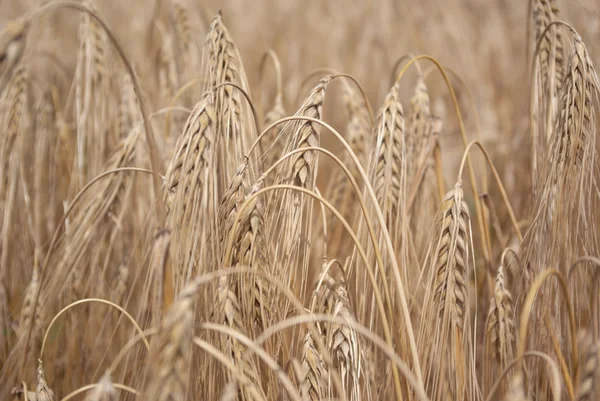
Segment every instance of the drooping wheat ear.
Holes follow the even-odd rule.
[[[154,359],[155,363],[151,364],[150,383],[145,394],[145,399],[152,401],[184,401],[188,390],[190,365],[192,357],[192,344],[194,332],[194,300],[198,286],[194,283],[183,289],[165,316],[161,325],[161,333],[156,345]]]
[[[148,271],[147,281],[144,286],[145,291],[144,295],[144,299],[149,299],[149,308],[150,320],[153,325],[157,325],[162,321],[163,315],[172,304],[174,299],[174,278],[170,263],[171,234],[169,230],[165,229],[160,229],[156,234],[153,241]]]
[[[24,17],[8,22],[4,28],[0,33],[0,59],[3,60],[0,64],[0,94],[1,94],[12,75],[13,71],[23,54],[26,42],[26,33],[30,24],[29,18]]]
[[[324,260],[317,285],[313,293],[310,305],[310,311],[313,313],[321,313],[328,314],[333,310],[335,281],[328,271],[329,264]],[[326,335],[325,324],[318,323],[317,325],[323,335]]]
[[[403,155],[405,151],[404,134],[404,115],[399,96],[399,84],[392,87],[383,104],[378,116],[375,131],[376,141],[372,179],[373,186],[379,203],[385,216],[388,227],[392,227],[398,212],[402,178],[401,176],[403,165],[406,161]]]
[[[248,112],[242,105],[240,92],[234,87],[227,85],[218,89],[215,96],[215,104],[217,119],[218,132],[222,133],[219,150],[219,166],[224,173],[224,177],[229,177],[233,175],[238,161],[242,159],[257,134],[247,122]],[[209,54],[208,83],[212,88],[224,82],[239,84],[241,88],[248,92],[247,81],[239,55],[234,43],[222,21],[220,11],[213,19],[208,39]],[[225,186],[226,182],[220,184]]]
[[[218,303],[220,320],[230,327],[243,332],[243,323],[240,303],[236,294],[232,290],[230,284],[230,280],[228,276],[224,276],[219,279],[218,294]],[[227,336],[223,336],[224,340],[222,350],[228,355],[232,355],[233,351],[231,348],[232,340]]]
[[[114,225],[111,216],[121,216],[126,204],[123,200],[125,186],[131,188],[131,176],[123,174],[113,174],[110,178],[96,184],[96,192],[87,192],[80,201],[82,206],[74,210],[70,217],[73,228],[65,232],[66,247],[59,249],[60,259],[55,260],[56,265],[47,285],[58,293],[62,293],[66,289],[75,291],[74,297],[82,297],[90,288],[102,292],[97,286],[92,286],[93,281],[93,274],[99,274],[101,269],[95,271],[91,268],[98,263],[94,258],[101,255],[108,257],[110,253],[110,248],[100,249],[101,252],[90,252],[96,242],[103,239],[105,235],[111,236],[114,230],[118,230],[118,224]],[[102,168],[109,170],[129,166],[132,160],[137,140],[139,134],[133,133],[122,140],[120,146],[116,149]],[[72,286],[65,286],[67,277],[73,278]]]
[[[36,394],[36,401],[55,401],[55,395],[52,389],[47,385],[44,375],[43,364],[41,360],[38,360],[38,367],[36,373],[36,378],[37,382],[35,394]]]
[[[235,365],[239,366],[244,374],[250,380],[239,391],[242,400],[248,401],[254,399],[253,394],[257,393],[264,395],[261,385],[260,375],[254,360],[243,356],[246,351],[246,347],[230,336],[224,335],[220,336],[221,349],[225,355],[227,355]],[[218,304],[220,320],[227,326],[240,332],[244,332],[243,318],[239,299],[231,287],[229,277],[224,276],[219,279],[218,292]],[[228,380],[232,380],[231,372],[227,371]]]
[[[16,249],[11,242],[12,235],[19,213],[16,213],[16,202],[18,198],[18,189],[21,184],[18,176],[25,173],[21,171],[22,166],[21,157],[22,153],[18,144],[23,142],[22,140],[26,125],[28,90],[28,73],[24,66],[20,65],[16,69],[0,100],[0,109],[2,109],[1,123],[5,130],[0,141],[0,230],[2,234],[0,249],[0,266],[8,266],[11,257]]]
[[[580,36],[575,33],[574,38],[574,50],[569,59],[567,72],[560,100],[561,109],[558,122],[554,156],[561,172],[565,171],[568,165],[580,165],[590,145],[591,136],[592,114],[592,96],[594,89],[594,83],[593,78],[595,74],[588,52]]]
[[[4,202],[8,186],[8,182],[10,171],[9,165],[15,142],[22,128],[23,121],[23,117],[27,100],[27,92],[28,72],[24,65],[20,65],[16,69],[5,91],[2,95],[1,103],[4,103],[2,119],[2,123],[5,128],[5,132],[2,138],[0,160],[2,164],[0,166],[0,202]]]
[[[525,392],[523,375],[521,373],[517,373],[510,381],[507,394],[504,399],[506,401],[530,401]]]
[[[124,74],[121,92],[120,115],[120,138],[126,138],[132,129],[137,126],[142,119],[138,100],[136,95],[134,89],[131,77],[129,74]]]
[[[172,3],[172,11],[175,30],[179,45],[179,49],[184,59],[182,62],[189,62],[190,52],[192,44],[192,31],[189,19],[189,12],[183,0],[174,0]]]
[[[302,379],[300,385],[301,395],[304,401],[316,401],[325,399],[331,396],[327,394],[328,384],[328,372],[322,356],[316,348],[311,332],[309,330],[304,339],[302,347],[301,361]]]
[[[598,248],[594,236],[582,235],[589,230],[588,221],[595,221],[595,208],[590,202],[594,199],[593,190],[595,183],[596,159],[594,155],[595,143],[596,117],[592,99],[596,82],[596,74],[585,46],[578,34],[574,34],[574,50],[569,58],[567,71],[560,93],[559,113],[552,136],[544,177],[544,186],[537,199],[537,211],[545,215],[545,219],[538,219],[533,223],[532,232],[537,233],[529,238],[539,243],[526,246],[534,256],[527,256],[524,265],[543,266],[554,264],[566,267],[578,253]],[[536,258],[533,264],[531,258]]]
[[[20,336],[26,335],[29,331],[29,324],[33,324],[32,337],[36,337],[40,334],[41,324],[41,308],[38,306],[35,310],[35,316],[31,319],[34,312],[34,302],[40,290],[40,269],[38,257],[36,256],[35,258],[33,271],[30,283],[25,291],[25,295],[21,309],[21,312],[19,322],[19,328]]]
[[[219,11],[212,20],[210,32],[207,39],[209,50],[209,85],[214,86],[227,81],[237,83],[241,83],[243,90],[248,88],[246,76],[241,65],[237,50],[229,33],[222,21],[222,13]]]
[[[122,304],[125,300],[126,292],[128,288],[129,268],[126,262],[124,262],[119,265],[118,270],[118,275],[116,280],[116,284],[114,288],[114,294],[112,298],[111,298],[114,302],[118,304]]]
[[[580,377],[577,389],[576,397],[576,401],[589,401],[596,400],[597,371],[599,358],[599,347],[598,342],[589,346],[581,367]]]
[[[567,72],[565,68],[566,57],[562,32],[559,26],[553,26],[541,40],[539,51],[539,79],[533,83],[537,91],[537,107],[542,114],[538,119],[541,120],[541,127],[546,129],[542,136],[546,139],[541,147],[542,150],[551,139],[551,132],[557,116],[560,111],[558,103],[561,88]],[[558,8],[554,0],[535,0],[533,11],[533,19],[535,24],[536,44],[550,23],[560,20]]]
[[[220,322],[242,333],[251,333],[254,328],[254,323],[258,321],[259,326],[262,330],[262,316],[259,309],[257,316],[254,303],[254,285],[241,278],[233,278],[229,276],[224,276],[219,279],[218,293]],[[231,181],[222,201],[219,210],[218,219],[223,229],[221,233],[221,244],[228,243],[239,208],[246,198],[247,186],[245,176],[247,166],[244,162],[238,169],[236,174]],[[231,360],[235,364],[240,366],[245,375],[250,379],[250,383],[240,388],[241,399],[248,400],[253,399],[252,395],[256,391],[262,392],[259,372],[256,365],[252,359],[244,358],[246,348],[236,340],[226,335],[221,335],[221,349]],[[250,264],[246,265],[244,260],[239,260],[241,248],[249,245],[242,242],[247,239],[241,235],[242,226],[238,228],[238,232],[234,233],[232,259],[222,261],[224,267],[241,265],[251,267],[255,267]],[[229,380],[233,379],[229,370],[227,373]]]
[[[280,136],[285,124],[280,124],[273,128],[269,132],[261,142],[265,144],[263,147],[267,153],[264,157],[264,169],[266,170],[276,162],[281,157],[284,146],[284,141]],[[285,116],[286,114],[281,94],[277,94],[272,108],[265,116],[264,126],[267,127]],[[270,178],[268,178],[269,182],[274,181]]]
[[[503,369],[507,367],[508,363],[513,360],[515,335],[514,330],[514,315],[512,298],[510,293],[505,284],[504,271],[504,267],[500,266],[497,273],[495,287],[488,314],[488,321],[486,325],[486,332],[491,335],[491,340],[494,345],[495,351],[495,356],[497,361]]]
[[[79,175],[79,185],[81,186],[100,173],[113,144],[107,134],[113,132],[111,125],[113,119],[111,114],[113,98],[110,83],[110,75],[108,59],[109,52],[107,35],[96,20],[85,12],[81,17],[80,30],[81,39],[77,62],[75,80],[75,107],[77,123],[77,167]],[[94,1],[87,1],[86,5],[92,9],[94,9]]]
[[[344,85],[344,102],[349,121],[347,125],[347,137],[348,143],[359,159],[362,164],[366,164],[370,153],[372,124],[370,123],[369,110],[363,99],[360,95],[357,90],[352,89],[349,85]],[[345,153],[344,157],[349,158]]]
[[[544,92],[555,98],[560,87],[563,81],[565,70],[565,55],[562,31],[556,26],[551,33],[546,35],[542,40],[540,44],[539,54],[540,72]],[[551,22],[560,20],[559,14],[559,10],[554,0],[535,0],[533,7],[533,19],[535,26],[535,36],[536,42],[540,39],[542,34]],[[551,74],[554,74],[555,80],[553,89],[548,87]],[[554,57],[551,56],[554,49]]]
[[[234,221],[236,217],[238,209],[245,199],[247,191],[247,183],[244,174],[247,168],[247,164],[244,163],[238,167],[235,175],[231,181],[221,201],[218,212],[218,220],[221,222],[220,243],[225,244],[228,240],[229,235],[233,227]],[[223,260],[223,265],[228,266],[233,264],[232,261],[227,261]],[[235,243],[233,247],[237,247]]]
[[[276,277],[277,271],[273,267],[271,261],[271,254],[266,239],[267,226],[264,207],[262,198],[256,198],[242,217],[239,227],[239,233],[236,237],[236,258],[233,266],[244,266],[251,267],[257,271]],[[248,279],[246,290],[243,296],[247,310],[251,311],[249,323],[256,333],[262,332],[266,327],[266,323],[273,318],[274,301],[271,286],[265,284],[263,279],[259,276],[252,276]],[[246,200],[260,189],[255,185],[243,200]],[[248,290],[251,295],[247,295]]]
[[[430,109],[430,101],[427,87],[423,78],[419,78],[415,87],[413,96],[410,102],[410,107],[408,115],[407,141],[407,152],[409,159],[409,167],[415,161],[409,158],[419,156],[425,143],[423,138],[428,128],[429,120],[431,116]]]
[[[515,340],[514,327],[514,317],[512,297],[505,284],[504,271],[502,264],[498,269],[493,297],[490,301],[490,305],[487,319],[485,336],[490,339],[495,357],[501,371],[503,371],[513,359],[514,355],[514,344]]]
[[[186,122],[183,132],[178,139],[175,152],[168,168],[165,180],[166,190],[166,204],[169,211],[167,224],[172,230],[173,239],[172,244],[171,260],[177,262],[173,266],[177,280],[186,280],[196,275],[196,268],[200,274],[203,268],[207,268],[206,264],[217,263],[218,240],[216,226],[217,182],[215,161],[216,119],[212,95],[209,93],[197,104]],[[207,262],[198,264],[199,259]],[[176,282],[176,289],[182,286]]]
[[[463,198],[463,192],[460,182],[447,194],[442,203],[442,215],[440,220],[441,234],[436,251],[437,259],[434,300],[438,317],[444,318],[450,325],[462,328],[465,314],[467,296],[466,285],[466,265],[468,261],[468,247],[469,209]]]
[[[282,211],[272,225],[278,233],[271,233],[272,237],[271,241],[275,241],[279,244],[275,249],[274,259],[280,261],[282,266],[295,266],[294,268],[280,269],[282,275],[288,275],[284,281],[290,285],[296,285],[293,281],[297,281],[301,299],[306,295],[310,257],[310,245],[312,237],[312,219],[307,216],[312,216],[313,203],[307,201],[306,197],[294,192],[287,191],[278,197],[273,197],[268,206]],[[320,127],[311,121],[302,120],[292,123],[285,128],[291,133],[284,149],[284,154],[293,151],[298,152],[289,157],[283,165],[277,172],[276,182],[298,186],[311,190],[315,189],[316,184],[318,161],[317,152],[303,149],[320,145]],[[331,75],[322,79],[311,91],[295,115],[321,119],[322,115],[322,107],[327,86],[331,80]],[[288,312],[283,310],[284,315]]]
[[[166,188],[166,200],[167,208],[171,211],[175,201],[183,193],[187,193],[197,189],[197,184],[202,184],[203,176],[195,169],[201,169],[209,164],[215,139],[216,120],[212,95],[208,94],[197,104],[187,120],[184,130],[178,140],[173,158],[167,170],[165,181]]]
[[[329,346],[334,366],[340,373],[348,395],[355,399],[360,396],[359,377],[361,370],[358,343],[358,337],[354,329],[349,326],[357,320],[351,311],[346,288],[344,283],[336,281],[328,272],[330,264],[324,261],[318,282],[313,294],[310,305],[310,313],[325,314],[341,318],[350,324],[346,325],[337,323],[319,322],[317,326],[321,335]],[[328,381],[328,391],[332,391],[331,385]]]
[[[245,200],[247,191],[247,184],[244,174],[247,168],[247,164],[245,163],[238,167],[236,174],[231,181],[220,204],[218,214],[219,227],[220,231],[219,237],[221,246],[225,248],[228,244],[239,208]],[[245,289],[241,287],[241,280],[225,277],[220,280],[221,285],[220,289],[224,305],[221,309],[225,312],[225,318],[231,326],[236,322],[230,319],[234,316],[226,312],[232,310],[239,310],[239,320],[237,328],[241,330],[244,326],[243,316],[252,312],[243,306],[247,306],[238,302],[238,296],[243,296]],[[241,238],[237,233],[233,233],[233,240],[230,260],[225,260],[226,254],[221,255],[222,265],[226,267],[234,266],[238,264],[238,250],[240,247]],[[226,248],[221,250],[222,253],[227,252]],[[230,291],[232,296],[226,296]],[[235,306],[233,301],[235,298]]]
[[[97,21],[86,13],[82,15],[87,26],[83,29],[87,29],[90,31],[84,36],[89,35],[87,46],[90,46],[92,58],[92,74],[91,78],[94,80],[101,80],[109,74],[108,67],[108,40],[105,32]],[[86,2],[89,8],[94,10],[95,0],[87,0]]]
[[[439,234],[434,243],[435,249],[430,262],[431,276],[423,307],[423,314],[419,339],[424,355],[425,374],[429,376],[428,382],[433,400],[443,396],[445,375],[450,374],[455,378],[452,391],[457,397],[467,391],[471,384],[468,365],[470,360],[468,355],[469,350],[465,343],[464,329],[467,323],[467,267],[470,247],[469,232],[470,228],[468,207],[463,197],[463,192],[460,180],[451,191],[447,193],[441,204],[438,220]]]
[[[299,152],[293,156],[291,162],[291,178],[294,185],[312,189],[316,182],[317,159],[314,151]],[[309,121],[302,121],[294,125],[293,133],[284,152],[306,147],[319,146],[320,142],[320,127]],[[324,77],[312,90],[296,115],[311,117],[321,119],[322,113],[322,107],[327,86],[332,77]]]
[[[115,388],[109,375],[105,373],[102,377],[95,388],[89,392],[84,401],[117,401],[118,399],[117,393]]]
[[[335,290],[335,303],[331,314],[335,317],[340,317],[350,325],[338,324],[332,324],[330,328],[330,347],[332,351],[334,366],[340,372],[342,381],[351,399],[356,400],[360,399],[360,378],[362,375],[362,366],[365,362],[362,357],[359,338],[355,330],[350,326],[357,321],[350,307],[347,290],[344,283],[338,283]]]

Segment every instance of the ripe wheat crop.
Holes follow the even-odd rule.
[[[459,1],[281,1],[105,0],[0,0],[0,400],[15,401],[184,401],[199,400],[592,401],[600,399],[600,219],[599,115],[600,107],[600,6],[595,0]]]

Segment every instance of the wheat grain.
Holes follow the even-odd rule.
[[[316,348],[314,342],[311,332],[310,331],[305,335],[302,347],[301,363],[302,379],[300,385],[301,394],[304,401],[314,401],[321,400],[327,397],[327,370],[322,357]]]
[[[315,152],[308,151],[298,153],[291,159],[291,179],[294,185],[307,188],[311,188],[315,185],[317,164]],[[304,121],[297,124],[285,150],[288,151],[305,147],[318,146],[320,142],[319,137],[319,128],[312,122],[308,121]],[[321,119],[322,107],[327,86],[331,79],[329,76],[321,80],[317,86],[312,90],[296,115]]]
[[[506,287],[504,279],[504,267],[500,266],[497,273],[494,293],[490,305],[486,326],[486,335],[489,335],[495,351],[495,358],[499,365],[501,370],[507,367],[514,356],[514,341],[515,341],[513,316],[514,316],[511,294]]]
[[[597,377],[597,371],[599,355],[599,349],[597,343],[590,346],[584,359],[582,364],[580,377],[577,389],[576,400],[579,401],[595,400]]]

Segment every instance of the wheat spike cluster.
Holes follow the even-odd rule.
[[[595,0],[417,1],[127,0],[0,0],[0,401],[191,401],[196,400],[289,401],[593,401],[600,400],[600,143],[600,76],[600,4]]]

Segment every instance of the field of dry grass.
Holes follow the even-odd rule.
[[[592,401],[600,399],[600,242],[598,133],[600,98],[600,6],[595,0],[425,1],[332,1],[54,0],[0,0],[0,251],[0,400],[47,401],[327,400],[466,401]]]

